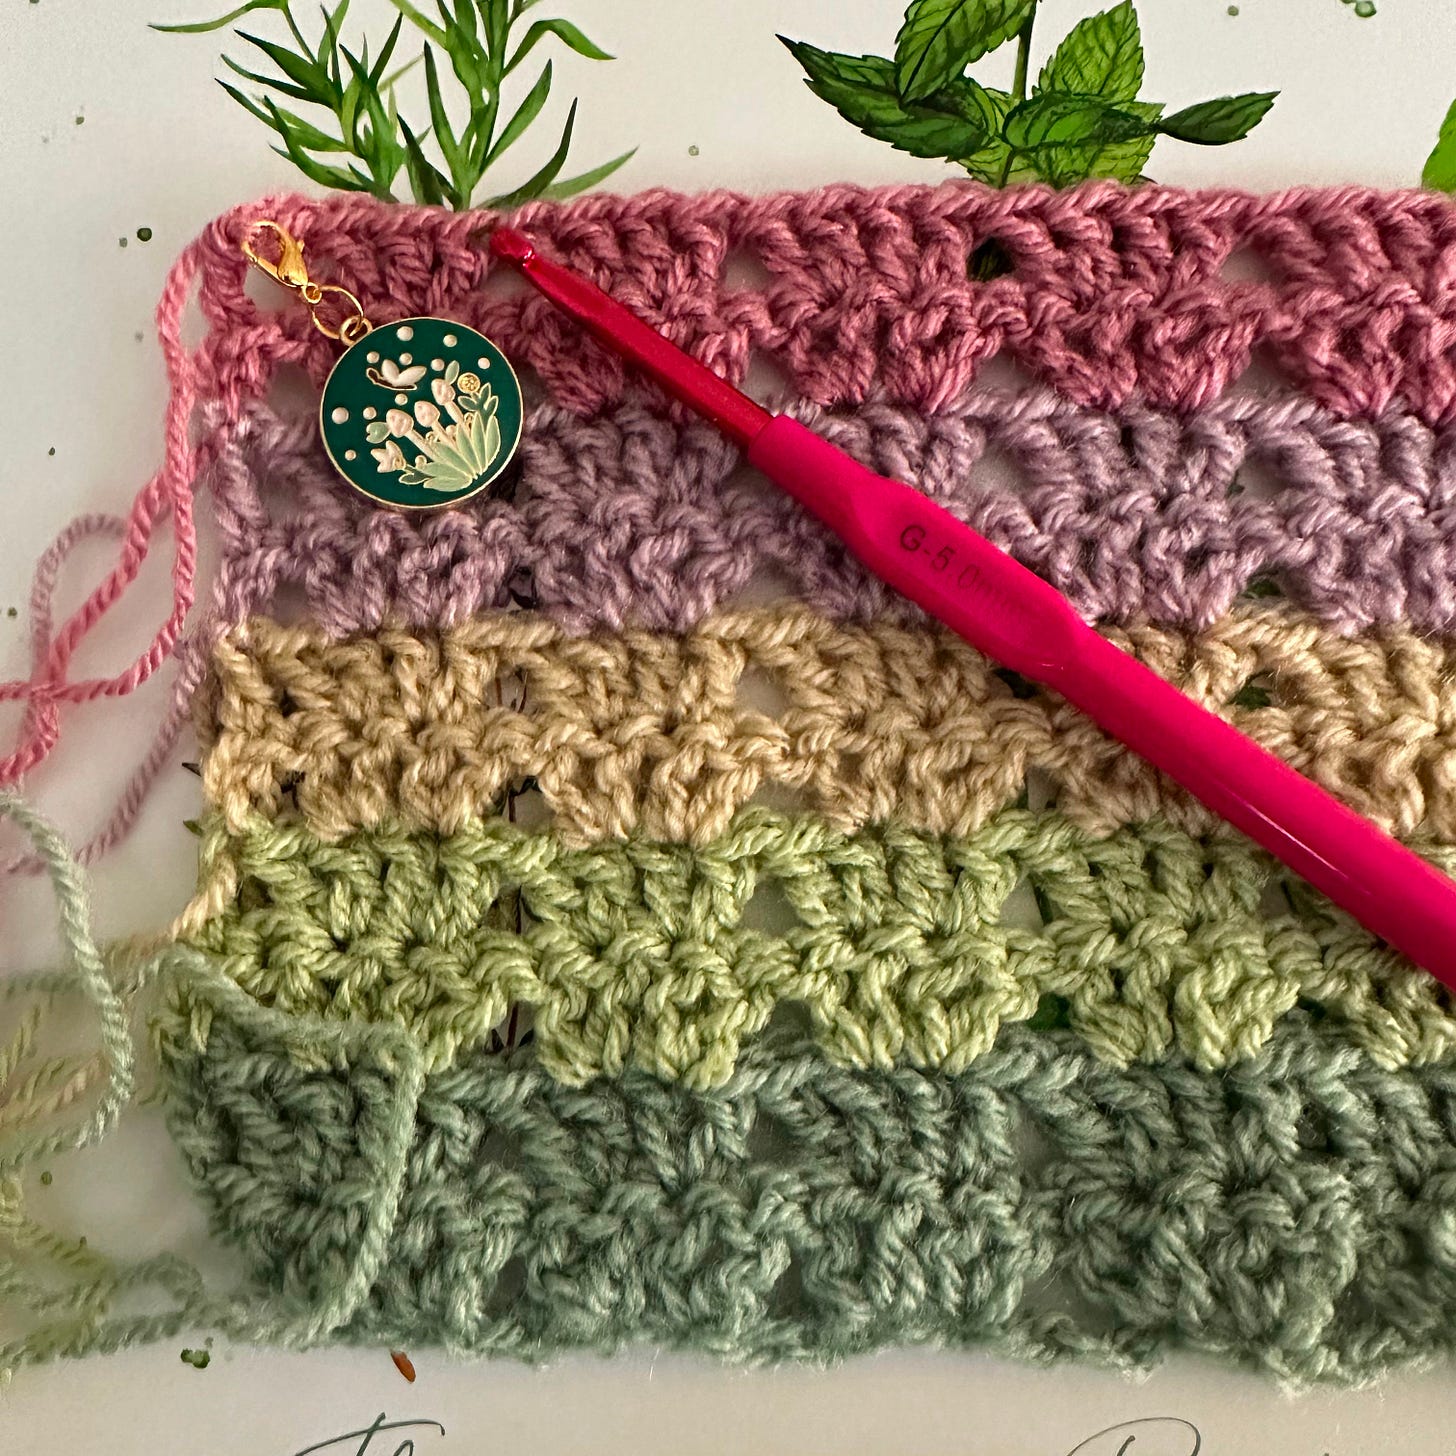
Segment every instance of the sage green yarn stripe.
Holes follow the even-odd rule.
[[[1178,1059],[1113,1068],[1069,1033],[1012,1029],[963,1074],[846,1069],[775,1029],[748,1050],[723,1087],[702,1092],[636,1072],[567,1088],[525,1051],[505,1059],[475,1052],[417,1084],[391,1070],[392,1027],[279,1017],[238,996],[224,1008],[204,985],[194,995],[212,1011],[201,1040],[179,1025],[165,1040],[173,1131],[203,1198],[263,1289],[308,1303],[330,1301],[373,1209],[396,1192],[356,1127],[408,1112],[414,1123],[395,1216],[373,1284],[337,1337],[368,1345],[439,1344],[460,1353],[542,1358],[565,1351],[662,1344],[744,1361],[835,1359],[892,1345],[980,1346],[1033,1359],[1094,1358],[1146,1366],[1176,1348],[1266,1368],[1287,1381],[1362,1381],[1456,1351],[1456,1241],[1450,1212],[1456,1181],[1456,1060],[1392,1071],[1379,1067],[1328,1024],[1296,1012],[1250,1060],[1213,1074]]]
[[[751,808],[710,844],[696,847],[631,840],[570,849],[550,832],[524,832],[500,821],[473,821],[450,835],[384,828],[325,843],[297,825],[255,819],[233,836],[214,820],[203,845],[204,903],[220,905],[191,935],[251,997],[285,1012],[388,1022],[407,1028],[434,1069],[478,1048],[514,1005],[530,1006],[542,1067],[573,1086],[634,1067],[703,1088],[723,1083],[779,1007],[799,1008],[819,1049],[847,1067],[910,1065],[959,1072],[990,1048],[1002,1027],[1021,1022],[1070,1026],[1102,1060],[1120,1066],[1181,1051],[1200,1067],[1218,1068],[1254,1054],[1301,1002],[1333,1019],[1382,1066],[1433,1060],[1456,1048],[1456,1020],[1442,990],[1232,831],[1199,837],[1157,821],[1096,838],[1054,811],[1007,810],[967,838],[939,837],[894,824],[846,833],[817,820]],[[1015,907],[1043,923],[1033,930],[1014,922]],[[783,924],[764,926],[766,904]]]

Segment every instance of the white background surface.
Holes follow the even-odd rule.
[[[407,1387],[382,1351],[295,1356],[218,1348],[207,1371],[181,1364],[181,1339],[147,1350],[24,1373],[0,1405],[0,1450],[286,1456],[375,1419],[434,1418],[449,1434],[415,1433],[419,1453],[532,1452],[974,1452],[981,1456],[1061,1456],[1102,1426],[1139,1417],[1174,1414],[1199,1426],[1205,1453],[1450,1452],[1456,1371],[1400,1379],[1375,1392],[1288,1398],[1260,1379],[1181,1359],[1139,1384],[1089,1370],[1034,1371],[979,1357],[893,1353],[831,1372],[738,1372],[679,1357],[563,1361],[542,1372],[509,1365],[455,1365],[415,1350],[419,1382]],[[0,451],[0,676],[25,667],[24,604],[33,559],[76,511],[122,509],[158,463],[165,384],[149,318],[171,258],[213,214],[294,179],[262,133],[214,84],[218,39],[156,36],[147,19],[201,19],[227,7],[216,0],[0,0],[0,305],[4,443]],[[637,143],[642,150],[612,185],[763,190],[849,180],[938,179],[946,170],[862,138],[806,92],[775,30],[837,50],[889,50],[901,0],[549,0],[621,59],[601,66],[558,53],[551,117],[582,93],[576,171]],[[1380,17],[1362,22],[1336,0],[1244,0],[1235,19],[1224,0],[1139,0],[1149,58],[1148,94],[1178,106],[1231,90],[1283,88],[1283,100],[1249,141],[1219,152],[1161,143],[1151,170],[1160,181],[1270,187],[1308,181],[1414,182],[1456,86],[1456,8],[1446,0],[1382,0]],[[56,1163],[44,1211],[117,1251],[202,1250],[206,1235],[161,1129],[144,1114],[96,1156]],[[174,766],[152,799],[137,833],[97,876],[97,920],[106,935],[161,926],[188,897],[196,844],[179,826],[197,808],[196,779]],[[62,747],[27,788],[79,840],[95,826],[156,724],[163,689],[156,684],[130,701],[71,711]],[[0,884],[0,969],[49,963],[49,901],[37,881]],[[163,615],[161,570],[77,667],[111,672]],[[1167,1427],[1141,1435],[1134,1456],[1187,1456],[1192,1438]],[[1091,0],[1045,0],[1043,38],[1061,36]],[[528,175],[555,142],[544,125],[504,184]],[[66,601],[77,601],[104,561],[100,551],[76,560]],[[386,0],[355,0],[354,13],[377,36],[388,23]],[[1088,1445],[1089,1456],[1119,1451],[1121,1437]],[[373,1440],[369,1451],[393,1453],[403,1436]],[[19,714],[0,717],[7,743]]]

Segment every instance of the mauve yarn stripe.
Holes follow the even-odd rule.
[[[1249,587],[1271,580],[1315,618],[1347,632],[1403,621],[1425,633],[1456,630],[1456,427],[1434,429],[1403,413],[1364,423],[1339,420],[1305,400],[1230,397],[1186,417],[1139,407],[1107,415],[1040,391],[975,394],[934,417],[879,403],[840,413],[792,403],[789,411],[876,469],[919,485],[1057,585],[1089,620],[1203,627],[1227,611]],[[422,518],[378,512],[342,488],[317,448],[312,420],[288,423],[259,405],[215,431],[212,487],[225,550],[216,599],[222,623],[301,605],[331,636],[371,629],[385,621],[438,627],[511,602],[510,587],[530,585],[540,608],[576,632],[633,625],[683,631],[741,592],[755,574],[770,571],[795,595],[843,620],[910,610],[791,503],[740,471],[740,456],[710,429],[627,404],[589,421],[545,404],[527,420],[517,498]]]

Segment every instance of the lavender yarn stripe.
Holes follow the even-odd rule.
[[[1187,418],[1144,409],[1102,414],[1041,390],[974,396],[950,412],[927,416],[883,403],[832,414],[798,402],[789,411],[877,470],[915,483],[1057,585],[1089,620],[1207,626],[1253,584],[1269,579],[1316,617],[1351,632],[1398,620],[1437,634],[1456,630],[1456,426],[1434,430],[1406,413],[1368,423],[1339,420],[1306,400],[1231,397]],[[527,423],[516,503],[493,502],[419,519],[374,510],[344,489],[317,450],[312,423],[287,423],[260,408],[219,430],[220,454],[212,484],[225,544],[219,596],[223,621],[238,621],[293,593],[330,634],[346,635],[395,618],[415,627],[446,624],[510,603],[510,586],[531,583],[539,607],[576,631],[634,625],[682,631],[737,594],[758,569],[777,571],[793,592],[838,619],[884,614],[893,598],[791,502],[741,470],[739,455],[704,424],[671,420],[635,405],[587,421],[555,406],[539,406]]]

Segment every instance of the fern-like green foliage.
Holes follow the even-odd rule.
[[[402,173],[416,201],[465,209],[474,205],[477,188],[543,111],[553,81],[550,59],[514,108],[503,103],[507,82],[542,42],[556,42],[591,60],[612,59],[567,19],[526,19],[539,0],[436,0],[437,20],[407,0],[390,0],[400,14],[372,58],[367,38],[352,49],[342,41],[351,0],[323,6],[316,38],[306,36],[288,0],[250,0],[215,20],[152,27],[170,33],[208,33],[231,26],[253,12],[274,11],[280,16],[284,35],[278,41],[239,29],[235,33],[272,71],[252,70],[227,55],[223,64],[256,90],[251,94],[230,81],[219,81],[231,97],[279,136],[274,148],[312,181],[327,188],[365,192],[393,202]],[[575,126],[577,102],[572,101],[560,139],[547,161],[523,183],[478,205],[508,208],[533,198],[567,198],[603,181],[633,156],[632,150],[571,177],[562,178]],[[398,110],[395,85],[404,72],[423,64],[429,124],[410,124]],[[401,62],[401,36],[419,39],[412,58]]]
[[[1222,145],[1244,138],[1271,108],[1278,92],[1249,93],[1205,102],[1168,114],[1164,104],[1140,98],[1145,62],[1139,22],[1132,0],[1084,19],[1059,43],[1034,82],[1030,82],[1030,53],[1039,0],[910,0],[892,57],[849,56],[780,37],[805,71],[808,88],[866,134],[916,156],[947,159],[992,186],[1033,180],[1064,186],[1093,176],[1138,181],[1160,135],[1197,145]],[[968,68],[1013,39],[1018,50],[1011,90],[987,88],[968,74]]]

